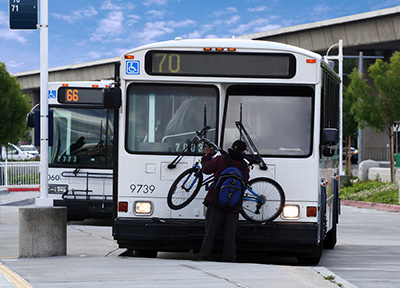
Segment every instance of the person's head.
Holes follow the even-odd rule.
[[[232,145],[232,149],[240,152],[243,154],[244,154],[244,151],[247,150],[247,146],[245,142],[241,140],[238,140],[234,141]]]

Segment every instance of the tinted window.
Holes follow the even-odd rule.
[[[239,121],[242,116],[242,123],[250,135],[261,155],[272,156],[298,156],[303,157],[311,154],[312,140],[313,98],[313,89],[306,87],[293,87],[247,86],[236,86],[228,89],[228,93],[224,135],[224,144],[225,148],[229,148],[233,141],[240,137],[238,130],[235,125],[235,121]]]
[[[214,142],[216,133],[217,109],[217,99],[218,91],[216,87],[210,86],[174,85],[151,85],[131,84],[128,89],[127,104],[128,109],[127,114],[126,148],[129,152],[152,153],[178,153],[187,147],[195,136],[195,132],[201,130],[205,123],[213,128],[206,136]],[[192,145],[189,150],[194,153],[203,153],[202,145]]]
[[[53,115],[53,144],[50,148],[50,153],[49,162],[51,166],[94,167],[105,167],[112,168],[112,157],[113,131],[114,127],[112,111],[103,109],[83,109],[55,107]]]

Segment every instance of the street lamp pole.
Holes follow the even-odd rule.
[[[37,207],[42,207],[53,206],[53,199],[48,199],[48,153],[49,149],[48,112],[48,0],[40,0],[40,42],[40,129],[40,151],[41,155],[40,160],[40,197],[36,199],[35,203]]]

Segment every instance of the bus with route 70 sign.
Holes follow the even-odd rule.
[[[317,264],[324,247],[331,249],[335,246],[340,209],[338,184],[339,164],[338,142],[339,122],[339,77],[321,55],[296,47],[273,42],[236,39],[177,40],[151,44],[130,50],[122,55],[119,86],[104,90],[104,106],[118,113],[118,144],[113,145],[117,155],[114,159],[114,208],[113,235],[119,246],[142,256],[155,257],[158,251],[198,251],[202,243],[206,208],[202,203],[208,186],[203,186],[192,202],[182,209],[170,209],[167,202],[168,191],[176,178],[200,159],[204,152],[203,143],[191,141],[203,127],[208,126],[207,138],[226,150],[242,135],[235,125],[240,120],[265,163],[265,167],[254,165],[249,179],[260,177],[271,179],[283,189],[285,199],[284,208],[275,220],[257,224],[240,217],[237,238],[237,251],[252,251],[296,256],[300,263]],[[182,153],[182,159],[170,165]],[[220,240],[216,247],[222,247]]]

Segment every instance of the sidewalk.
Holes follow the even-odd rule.
[[[379,210],[393,212],[400,212],[400,205],[387,204],[379,203],[367,202],[359,201],[345,200],[341,200],[341,205],[345,205],[350,206],[361,208],[366,208]]]
[[[151,259],[119,256],[126,250],[119,249],[117,244],[112,238],[112,228],[107,226],[94,226],[80,222],[69,223],[67,229],[67,256],[36,258],[18,258],[18,206],[11,206],[12,203],[23,203],[39,192],[12,192],[0,195],[0,287],[123,287],[172,287],[176,288],[183,287],[283,287],[339,287],[323,277],[335,276],[335,281],[346,287],[355,287],[323,267],[286,266],[243,263],[200,262],[187,259]],[[6,276],[14,279],[12,284],[7,280]]]
[[[9,190],[8,189],[0,188],[0,205],[5,206],[11,205],[12,206],[25,206],[29,205],[34,204],[34,198],[40,197],[39,196],[40,191],[33,191],[13,192],[9,192]]]

